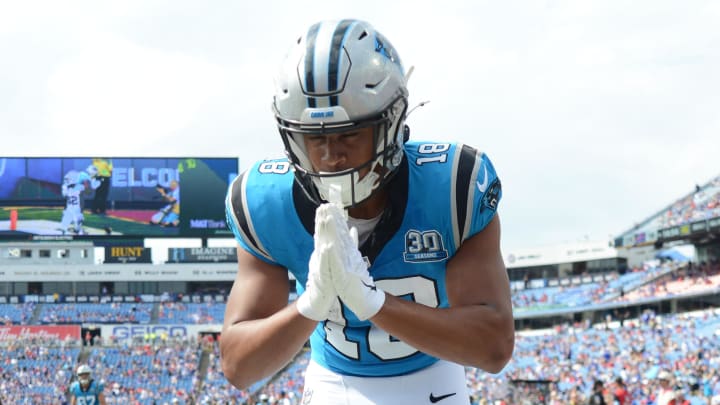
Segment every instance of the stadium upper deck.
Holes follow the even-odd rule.
[[[703,185],[697,185],[693,191],[681,197],[664,208],[636,224],[631,228],[619,234],[615,240],[615,247],[630,247],[648,244],[658,244],[678,240],[693,240],[697,244],[704,244],[714,239],[716,235],[720,233],[720,175]]]

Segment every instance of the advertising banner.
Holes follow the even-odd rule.
[[[140,246],[109,246],[105,248],[105,259],[104,263],[152,263],[151,248],[148,248]]]
[[[10,282],[43,282],[60,281],[64,282],[113,281],[233,281],[237,274],[237,265],[231,264],[198,263],[194,264],[168,264],[158,265],[138,263],[127,263],[127,265],[110,264],[106,265],[66,265],[58,266],[36,265],[12,266],[0,266],[0,280]]]
[[[56,325],[28,326],[0,326],[0,341],[9,339],[27,342],[29,339],[40,338],[49,338],[60,341],[67,338],[76,339],[80,339],[80,333],[81,329],[79,325]]]
[[[164,335],[168,337],[176,337],[187,338],[196,337],[203,332],[213,332],[217,333],[221,331],[222,327],[220,324],[214,325],[179,324],[175,325],[149,325],[127,324],[105,324],[100,326],[101,331],[101,335],[104,339],[113,338],[118,341],[121,342],[137,339],[141,340],[150,335],[154,334],[156,338],[160,338]]]
[[[235,263],[237,260],[237,252],[235,247],[207,247],[203,248],[168,248],[168,262],[181,263]]]

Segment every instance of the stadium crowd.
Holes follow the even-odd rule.
[[[685,197],[678,200],[670,206],[664,214],[657,217],[656,222],[654,226],[659,229],[680,225],[711,218],[720,217],[720,176],[717,176],[704,187],[696,186],[695,192]]]
[[[720,403],[720,308],[697,313],[659,316],[647,309],[639,318],[616,322],[611,319],[594,325],[587,323],[566,324],[549,330],[518,332],[513,359],[501,373],[495,375],[468,368],[466,372],[473,404],[513,404],[528,403],[585,404],[593,394],[606,396],[609,404],[618,395],[629,400],[620,404],[656,405],[661,390],[670,390],[673,396],[696,397],[700,404]],[[93,370],[93,377],[105,385],[105,398],[108,404],[237,404],[274,403],[286,405],[300,403],[303,390],[303,373],[309,360],[308,352],[304,351],[280,373],[245,390],[238,390],[227,383],[221,368],[217,335],[185,338],[164,334],[147,333],[133,339],[97,338],[97,345],[83,347],[81,339],[58,341],[48,338],[34,338],[28,341],[0,337],[0,400],[4,404],[67,404],[67,391],[78,365],[87,363]],[[544,309],[549,304],[564,306],[610,302],[634,302],[650,297],[659,298],[698,292],[711,293],[720,289],[720,262],[679,265],[667,262],[661,266],[632,269],[623,275],[616,274],[583,286],[548,287],[516,291],[513,297],[517,310]],[[222,322],[223,302],[183,302],[164,300],[159,303],[33,303],[0,305],[0,323],[17,325],[90,323],[213,324]]]
[[[168,300],[161,303],[158,310],[158,322],[164,324],[221,324],[223,320],[225,305],[213,302],[197,303],[192,303],[176,302]]]
[[[12,338],[0,340],[0,349],[4,355],[0,359],[0,404],[66,404],[66,393],[72,379],[81,350],[79,340],[68,340],[58,341],[52,338],[36,338],[24,341]]]
[[[714,309],[691,314],[659,316],[647,310],[640,319],[628,320],[621,327],[619,323],[590,325],[586,323],[570,324],[543,331],[519,332],[513,360],[501,373],[495,375],[468,368],[467,375],[473,404],[506,404],[523,403],[534,395],[545,403],[558,404],[586,403],[597,380],[603,384],[603,392],[611,401],[620,379],[627,389],[628,404],[652,405],[659,395],[663,378],[668,379],[673,395],[694,395],[708,403],[720,403],[720,310]],[[48,339],[35,339],[29,342],[13,340],[0,342],[5,355],[0,362],[0,399],[7,404],[64,404],[66,391],[73,378],[73,372],[79,364],[89,364],[94,371],[92,376],[105,384],[105,397],[109,404],[228,404],[261,403],[299,404],[302,396],[303,374],[309,355],[304,351],[283,372],[246,390],[240,391],[227,384],[220,368],[218,344],[215,339],[158,337],[152,341],[134,341],[111,346],[81,347],[79,341],[56,341]],[[533,381],[539,388],[520,383]]]
[[[609,274],[605,281],[580,284],[526,289],[514,292],[512,297],[514,309],[517,313],[562,308],[574,308],[604,303],[621,302],[632,302],[649,298],[660,299],[683,295],[710,293],[720,288],[720,262],[714,260],[697,264],[689,263],[666,262],[655,266],[640,266],[630,269],[624,274]]]
[[[59,303],[53,304],[49,303],[43,305],[39,317],[40,322],[44,324],[66,324],[89,323],[146,323],[150,322],[152,309],[152,304],[142,303],[83,303],[79,304],[65,303]]]
[[[613,404],[611,388],[619,377],[623,382],[632,400],[624,403],[643,405],[656,404],[661,377],[668,374],[673,391],[688,395],[695,384],[700,388],[701,396],[708,404],[711,398],[720,401],[720,318],[720,310],[708,310],[694,315],[657,316],[651,311],[646,311],[640,319],[615,325],[566,325],[541,334],[518,334],[513,361],[499,374],[494,376],[468,369],[471,391],[477,403],[489,403],[486,401],[506,401],[513,396],[513,382],[540,381],[546,385],[546,403],[553,404],[586,403],[596,381],[601,381],[608,390],[607,395]]]
[[[694,294],[720,288],[720,262],[714,260],[709,262],[702,262],[696,265],[691,262],[686,266],[680,267],[675,269],[666,276],[659,279],[652,283],[649,283],[629,292],[618,298],[618,300],[626,302],[631,302],[652,297],[657,298],[663,298],[686,294]]]
[[[198,384],[197,370],[200,365],[201,350],[194,339],[186,340],[165,337],[137,344],[125,344],[119,347],[108,347],[101,350],[92,350],[87,360],[87,364],[96,371],[94,377],[106,383],[111,389],[106,398],[109,403],[125,404],[130,403],[146,404],[171,403],[174,399],[179,403],[188,403]]]
[[[0,325],[27,324],[31,319],[36,304],[32,302],[17,304],[4,304],[0,305]]]

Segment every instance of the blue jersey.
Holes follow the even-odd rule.
[[[492,164],[486,155],[464,144],[409,142],[405,144],[405,156],[395,175],[385,187],[389,194],[389,203],[372,234],[359,249],[370,265],[369,271],[378,286],[388,293],[429,306],[442,308],[449,306],[445,283],[446,262],[454,256],[463,241],[484,229],[494,216],[501,196],[501,184]],[[286,268],[296,277],[298,294],[302,294],[307,278],[309,258],[313,250],[314,216],[316,205],[311,202],[295,180],[288,160],[267,160],[259,162],[235,179],[229,190],[226,205],[228,221],[240,246],[261,260]],[[433,364],[437,359],[421,352],[376,327],[370,321],[361,321],[348,309],[343,306],[342,317],[320,322],[310,337],[313,360],[327,368],[341,374],[364,376],[389,376],[406,374]]]
[[[102,394],[104,388],[103,384],[92,379],[87,389],[83,390],[78,380],[73,382],[70,387],[70,394],[76,398],[76,405],[94,405],[99,404],[99,395]]]

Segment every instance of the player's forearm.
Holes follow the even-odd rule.
[[[374,324],[397,338],[425,353],[464,365],[475,367],[494,373],[500,372],[510,359],[514,346],[514,323],[511,311],[503,311],[488,305],[474,305],[442,309],[432,308],[392,296],[388,294],[384,306],[376,316],[371,319]]]
[[[223,371],[229,382],[239,389],[243,389],[260,380],[273,374],[287,364],[303,346],[314,329],[317,323],[302,316],[298,313],[295,305],[291,304],[275,314],[267,318],[239,322],[224,329],[221,337],[220,344]]]

